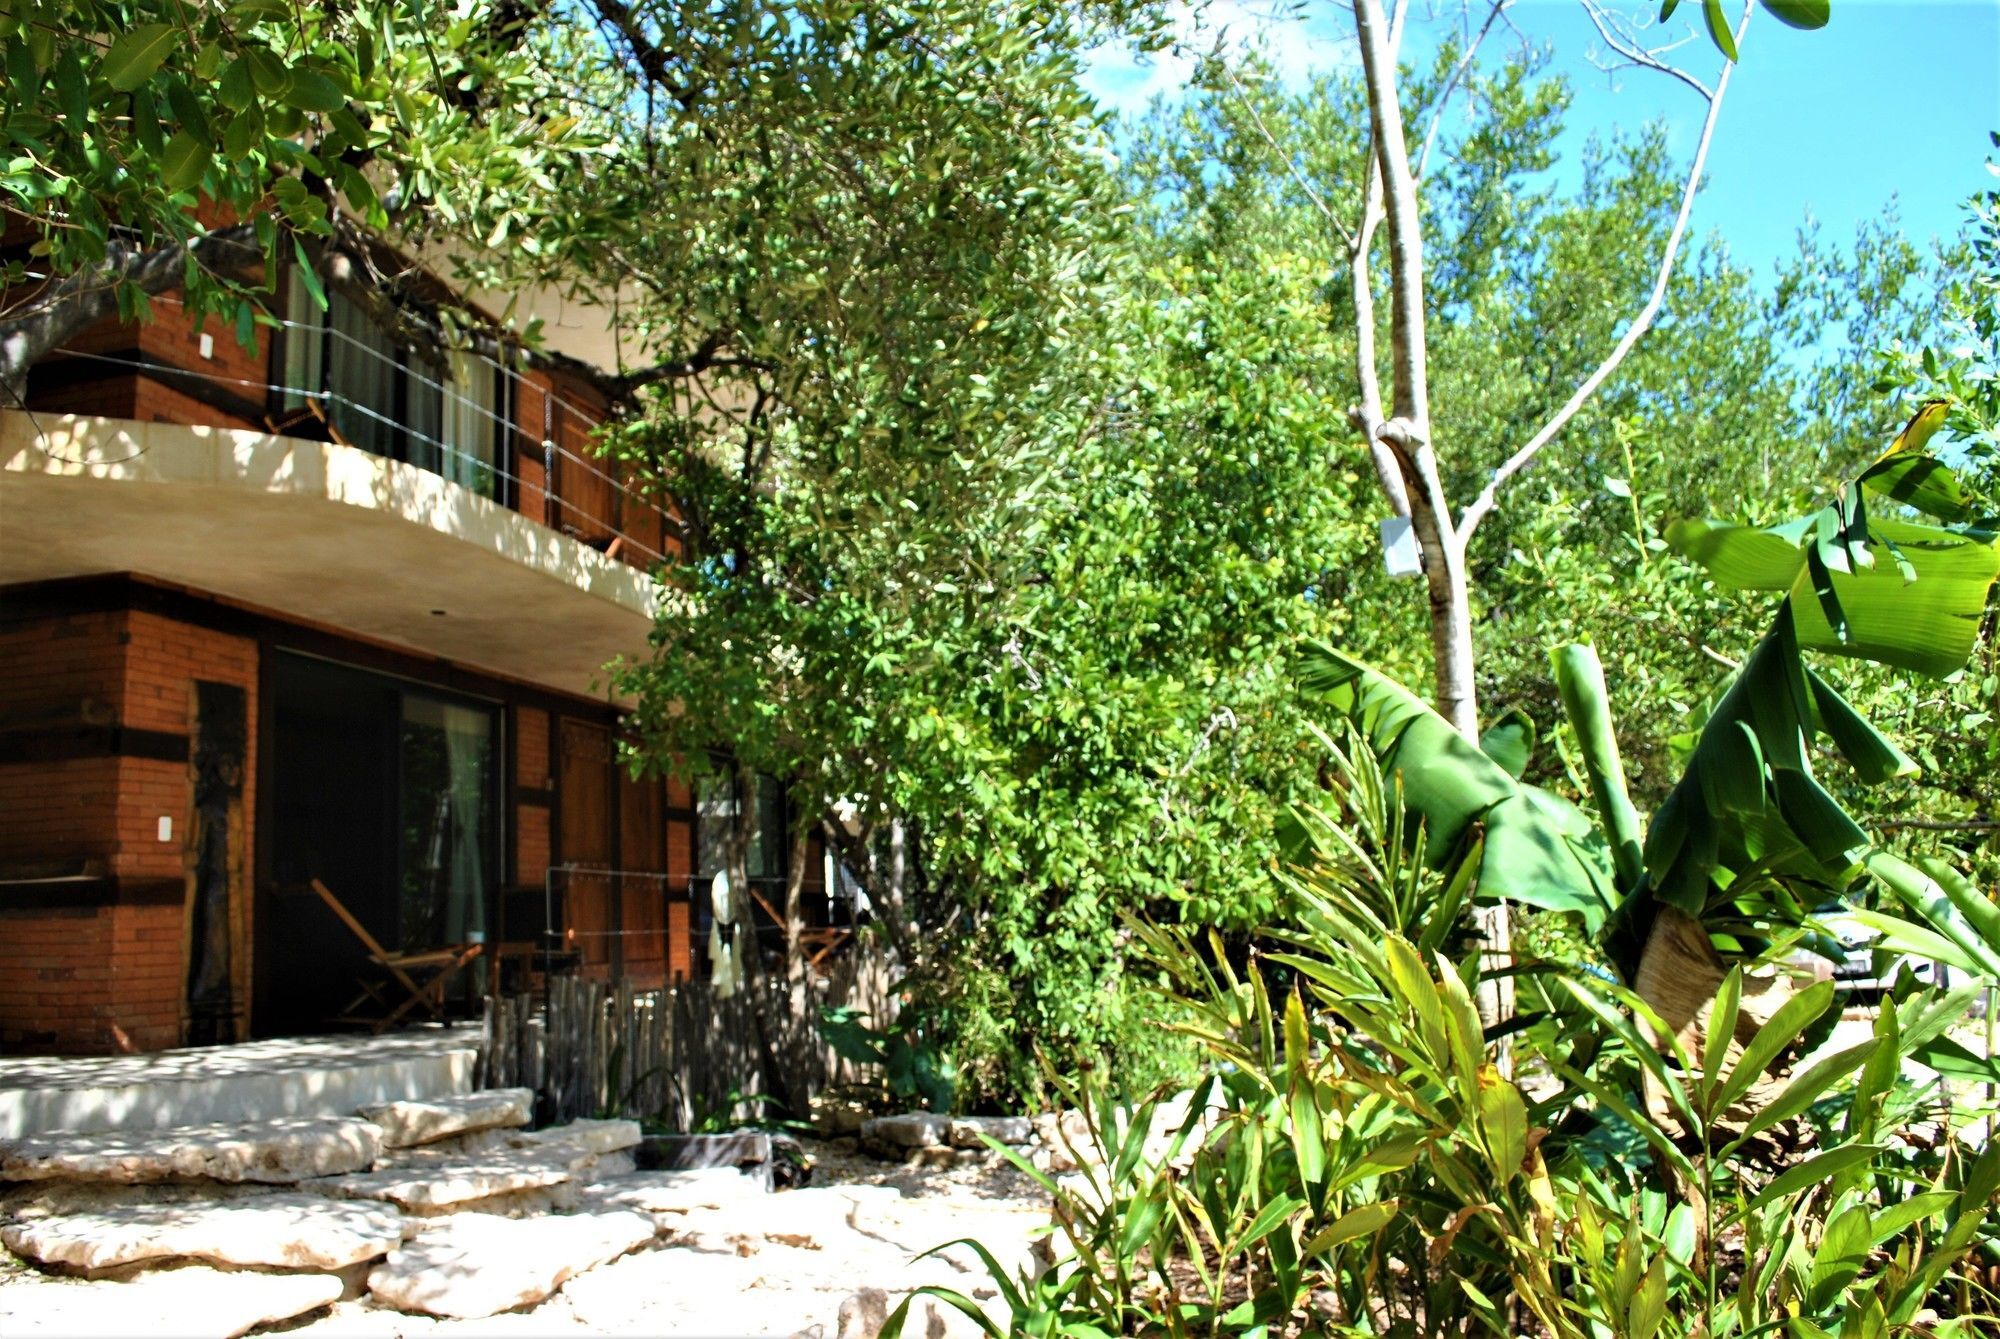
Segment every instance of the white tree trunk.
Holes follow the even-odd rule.
[[[1467,739],[1478,739],[1478,723],[1471,619],[1464,550],[1440,476],[1430,428],[1422,228],[1417,186],[1411,167],[1399,96],[1392,26],[1378,0],[1353,0],[1374,144],[1374,173],[1380,178],[1392,301],[1391,332],[1394,418],[1376,428],[1370,442],[1388,440],[1402,465],[1413,527],[1421,546],[1429,600],[1437,710]],[[1511,924],[1505,903],[1478,909],[1475,920],[1484,944],[1486,975],[1477,994],[1482,1021],[1489,1026],[1507,1021],[1515,1014],[1512,977],[1494,974],[1511,966]],[[1357,266],[1359,285],[1367,285],[1365,253]]]

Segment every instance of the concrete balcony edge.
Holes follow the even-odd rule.
[[[617,656],[643,654],[662,588],[646,574],[427,470],[348,447],[254,431],[0,410],[0,584],[131,570],[572,693],[595,695],[600,667]]]

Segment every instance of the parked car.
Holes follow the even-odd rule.
[[[1817,973],[1831,977],[1838,995],[1855,1003],[1874,1004],[1886,993],[1906,967],[1918,982],[1944,988],[1952,984],[1950,969],[1937,961],[1881,947],[1878,932],[1844,915],[1836,914],[1821,918],[1820,923],[1838,940],[1840,956],[1837,960],[1812,952],[1806,953]]]

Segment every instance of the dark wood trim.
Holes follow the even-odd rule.
[[[257,1003],[261,996],[260,977],[269,973],[258,947],[264,916],[273,914],[271,886],[274,880],[276,813],[276,769],[272,764],[276,734],[277,695],[274,690],[275,658],[264,653],[266,649],[260,645],[257,666],[256,730],[251,761],[255,785],[252,838],[250,842],[251,870],[248,894],[249,913],[244,936],[249,990],[243,1025],[247,1036],[258,1037]]]
[[[292,650],[477,698],[513,703],[586,719],[598,724],[614,724],[622,713],[604,702],[565,695],[546,687],[470,669],[444,658],[426,656],[208,596],[201,592],[129,573],[71,577],[0,588],[0,626],[82,614],[131,611],[151,613],[207,629],[260,641],[268,647]]]
[[[553,809],[556,802],[557,792],[554,787],[522,787],[514,786],[511,802],[513,807],[523,807]]]
[[[186,886],[183,878],[130,879],[113,877],[24,886],[0,890],[0,918],[12,913],[35,913],[53,910],[85,910],[117,906],[181,906],[185,900]]]
[[[519,879],[517,827],[520,796],[518,782],[518,708],[509,703],[501,713],[502,725],[500,760],[502,781],[500,800],[501,813],[498,830],[501,845],[498,886],[494,893],[496,912],[492,924],[497,931],[501,924],[498,909],[503,889],[517,884]]]
[[[59,762],[82,759],[122,757],[183,764],[190,756],[188,735],[114,725],[84,725],[67,727],[0,731],[0,765]]]
[[[551,801],[548,807],[549,817],[548,865],[552,868],[561,864],[567,858],[562,846],[561,741],[560,737],[562,712],[551,709],[549,715],[547,734],[547,755],[545,777],[550,789]]]

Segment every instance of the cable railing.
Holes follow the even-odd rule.
[[[60,355],[167,378],[177,377],[261,393],[269,403],[296,402],[318,404],[321,416],[333,427],[333,405],[454,463],[453,471],[430,467],[419,461],[407,462],[463,485],[470,479],[504,480],[510,487],[516,512],[530,496],[544,499],[543,524],[572,533],[588,545],[591,530],[603,532],[603,552],[642,568],[673,560],[665,544],[683,534],[679,521],[652,499],[554,439],[553,433],[535,434],[496,409],[462,393],[452,384],[429,376],[410,362],[388,358],[378,349],[338,329],[278,318],[277,327],[343,341],[346,347],[439,394],[439,425],[447,419],[447,405],[489,421],[494,427],[494,459],[487,459],[327,385],[313,387],[235,376],[137,357],[108,355],[69,347],[54,350]],[[586,433],[602,425],[603,419],[550,387],[528,379],[519,370],[476,350],[459,350],[510,380],[519,392],[522,388],[575,418]],[[559,480],[558,461],[564,473],[581,472],[618,501],[600,512],[565,494]],[[535,442],[542,452],[543,478],[537,482],[508,467],[513,454],[508,442],[516,438]],[[657,517],[659,540],[650,543],[619,520],[636,513]]]

